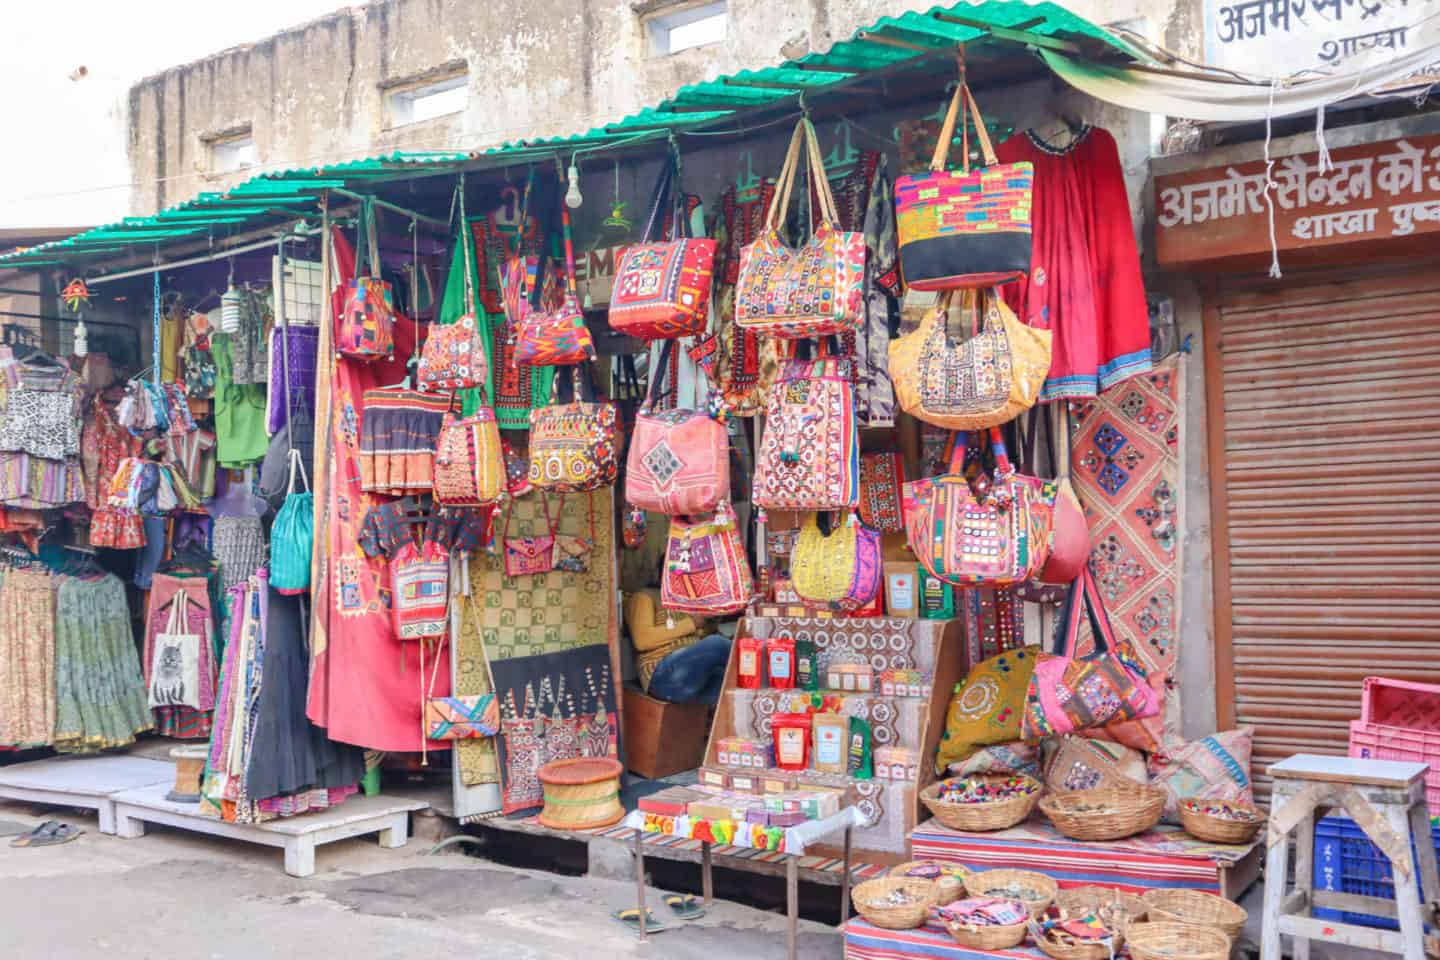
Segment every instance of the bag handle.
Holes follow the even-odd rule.
[[[681,160],[678,143],[672,134],[671,139],[670,163],[673,170],[671,188],[671,214],[673,221],[671,232],[671,240],[691,239],[692,233],[686,195],[683,188]]]
[[[542,512],[546,520],[547,526],[546,535],[554,535],[559,514],[563,514],[564,502],[563,493],[561,497],[561,505],[555,522],[551,520],[548,502],[548,496],[543,488],[539,488],[538,492],[542,503]],[[516,498],[508,498],[505,516],[500,535],[502,547],[508,536],[508,529],[511,515]]]
[[[183,632],[188,625],[188,619],[186,618],[188,597],[187,591],[180,589],[172,602],[167,632],[172,635],[177,635]]]
[[[666,339],[662,346],[655,369],[650,371],[649,380],[645,397],[639,412],[648,413],[653,410],[657,402],[671,392],[675,392],[675,386],[669,391],[662,390],[661,385],[668,375],[675,342],[673,339]]]
[[[1113,650],[1115,646],[1114,631],[1093,573],[1087,563],[1081,573],[1070,585],[1056,623],[1057,627],[1052,647],[1056,655],[1072,658],[1079,638],[1080,618],[1082,605],[1089,618],[1097,652]]]
[[[479,317],[474,291],[472,273],[474,269],[473,254],[473,236],[466,211],[465,198],[465,175],[462,171],[459,175],[457,187],[460,222],[459,241],[464,249],[464,292],[466,313]],[[523,236],[524,222],[522,217],[521,232]]]
[[[667,208],[674,177],[674,165],[667,156],[657,181],[650,208],[641,237],[641,243],[653,243],[659,239],[657,231],[660,224],[661,209]]]
[[[992,142],[977,103],[967,83],[962,81],[957,84],[946,114],[930,166],[931,172],[943,172],[950,150],[963,103],[967,107],[974,124],[984,164],[990,166],[999,163]],[[968,175],[970,171],[969,152],[969,123],[962,123],[962,172]]]
[[[298,470],[306,492],[310,491],[310,484],[303,463],[303,458],[299,450],[292,447],[288,454],[290,462],[289,478],[287,490],[287,496],[295,494],[295,481]]]
[[[809,118],[804,116],[797,125],[791,139],[774,196],[766,215],[765,225],[768,230],[779,231],[784,215],[788,211],[801,160],[802,149],[819,202],[822,222],[838,229],[839,219],[832,191],[824,171],[823,161],[818,144],[818,137]]]

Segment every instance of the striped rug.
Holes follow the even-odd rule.
[[[715,844],[712,848],[713,856],[760,863],[783,863],[786,858],[783,853],[735,846]],[[685,851],[700,851],[703,842],[694,839],[670,837],[659,834],[646,834],[643,842],[648,846]],[[841,859],[807,855],[801,855],[797,864],[800,870],[839,874],[844,867]],[[858,862],[851,859],[851,879],[856,882],[884,875],[889,868],[884,865]],[[595,832],[594,836],[620,842],[633,842],[634,831],[624,826],[618,826]]]
[[[844,928],[845,960],[951,960],[1046,960],[1046,956],[1037,949],[1022,947],[1006,950],[981,950],[962,946],[941,928],[928,925],[912,930],[886,930],[857,918],[849,921]]]

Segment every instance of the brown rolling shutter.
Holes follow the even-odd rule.
[[[1440,683],[1440,261],[1382,273],[1280,282],[1220,291],[1206,313],[1207,382],[1216,584],[1217,707],[1222,724],[1255,727],[1254,771],[1261,796],[1269,793],[1266,766],[1296,752],[1344,754],[1349,721],[1358,717],[1362,678],[1378,674]]]

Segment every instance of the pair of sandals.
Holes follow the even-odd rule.
[[[83,829],[60,821],[47,820],[29,831],[13,838],[9,844],[13,847],[31,847],[56,845],[72,841],[85,832]]]
[[[685,921],[698,919],[705,915],[705,910],[699,898],[693,895],[666,895],[663,902],[676,920]],[[640,925],[640,911],[637,907],[615,911],[611,914],[615,920],[630,929],[638,932]],[[656,918],[653,912],[647,909],[645,915],[646,933],[656,933],[670,928]]]

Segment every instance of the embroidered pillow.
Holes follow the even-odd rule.
[[[1044,785],[1051,791],[1063,792],[1111,786],[1124,786],[1128,782],[1145,784],[1149,781],[1144,754],[1122,744],[1080,736],[1067,735],[1046,743],[1052,745],[1045,767]]]
[[[1253,793],[1250,775],[1253,728],[1243,727],[1236,730],[1220,732],[1202,739],[1164,748],[1151,757],[1149,768],[1152,784],[1166,790],[1168,794],[1163,818],[1165,822],[1178,823],[1178,805],[1180,800],[1191,798],[1234,800],[1253,803]]]
[[[947,711],[946,727],[935,758],[935,773],[942,775],[950,763],[970,755],[976,747],[1020,740],[1025,698],[1040,647],[1032,646],[1001,653],[974,666],[964,681],[956,686]]]
[[[967,757],[950,763],[948,768],[950,776],[959,777],[994,774],[1021,774],[1040,778],[1039,746],[1018,741],[980,747]]]

